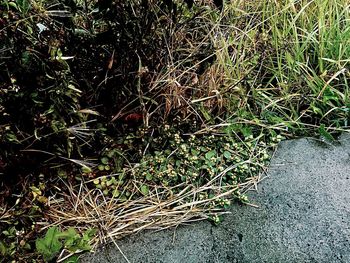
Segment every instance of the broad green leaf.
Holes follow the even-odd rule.
[[[224,153],[223,154],[226,159],[230,159],[231,157],[231,153],[228,151],[224,151]]]
[[[96,230],[92,229],[87,230],[82,237],[78,234],[74,228],[69,228],[67,231],[63,232],[61,236],[65,239],[64,245],[69,251],[74,252],[80,250],[84,251],[91,250],[91,247],[89,243],[91,239],[94,235],[96,232]]]
[[[53,259],[60,251],[62,247],[62,245],[60,241],[59,240],[59,235],[61,234],[58,228],[56,227],[53,227],[49,228],[44,238],[40,238],[36,240],[36,248],[38,252],[42,255],[45,261],[49,261]]]
[[[206,159],[208,159],[208,160],[215,156],[217,155],[215,154],[217,154],[215,150],[212,150],[208,152],[205,154]]]
[[[97,229],[87,229],[83,235],[83,236],[79,245],[79,249],[84,251],[88,251],[91,250],[90,242],[91,240],[95,235],[97,231]]]
[[[106,165],[106,163],[107,165],[109,161],[108,157],[102,157],[101,160],[102,164]]]
[[[67,239],[72,238],[78,235],[78,234],[74,228],[70,227],[69,229],[68,227],[68,230],[63,232],[59,234],[59,237],[62,238]]]

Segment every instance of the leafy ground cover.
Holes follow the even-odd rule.
[[[160,229],[206,218],[218,224],[226,207],[234,200],[249,203],[243,192],[257,184],[263,175],[273,150],[281,139],[299,136],[320,136],[325,142],[334,140],[337,134],[348,129],[349,109],[348,67],[350,48],[349,6],[345,0],[328,1],[322,0],[230,1],[223,4],[219,1],[167,1],[146,0],[118,1],[75,1],[1,0],[0,5],[0,153],[0,253],[3,262],[77,261],[79,253],[144,229]]]

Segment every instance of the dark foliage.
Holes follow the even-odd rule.
[[[182,16],[184,9],[194,7],[194,1],[144,0],[123,1],[113,0],[85,1],[80,5],[74,0],[37,2],[25,0],[8,1],[2,0],[0,4],[0,167],[0,181],[7,180],[31,173],[38,174],[43,171],[53,172],[45,168],[60,165],[70,165],[69,158],[84,160],[87,156],[97,156],[106,142],[106,132],[116,137],[124,133],[125,123],[114,122],[111,126],[110,121],[115,114],[124,110],[127,120],[126,127],[131,122],[138,125],[142,124],[142,109],[139,95],[148,93],[149,83],[169,62],[166,43],[171,39],[177,20]],[[131,116],[137,116],[137,121],[132,120]],[[134,112],[137,115],[126,115]],[[220,8],[220,3],[214,2]]]

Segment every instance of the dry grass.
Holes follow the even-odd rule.
[[[4,223],[8,220],[12,218],[14,208],[13,210],[13,208],[9,208],[5,206],[6,207],[0,207],[0,223]]]
[[[224,210],[213,206],[213,202],[221,198],[232,198],[234,192],[238,190],[244,192],[253,187],[261,180],[262,174],[249,178],[243,183],[232,187],[222,186],[222,177],[230,170],[238,165],[233,165],[214,177],[211,181],[202,186],[198,187],[182,184],[170,188],[159,186],[153,186],[149,195],[123,202],[118,199],[104,196],[100,190],[96,189],[91,190],[87,186],[87,182],[82,182],[77,186],[68,186],[68,192],[49,200],[49,209],[47,216],[53,224],[43,223],[42,231],[54,225],[59,226],[63,229],[73,226],[82,232],[90,228],[98,229],[98,234],[92,241],[92,246],[95,250],[99,244],[109,243],[135,233],[145,230],[162,230],[195,221],[207,219],[212,215],[218,215],[226,213]],[[201,199],[201,194],[209,191],[215,192],[215,196],[211,198]],[[134,181],[135,191],[139,191],[136,186],[138,182]],[[250,163],[248,160],[242,163]],[[62,255],[61,259],[66,257]]]
[[[207,117],[213,116],[220,117],[234,103],[236,108],[246,103],[239,98],[245,93],[240,83],[251,70],[251,65],[246,61],[255,47],[250,47],[248,52],[242,54],[238,53],[228,54],[228,47],[234,42],[254,41],[238,27],[228,27],[223,25],[225,15],[211,17],[218,14],[209,10],[194,18],[193,23],[178,29],[168,42],[168,65],[165,70],[154,75],[149,83],[148,91],[139,92],[139,100],[145,113],[145,127],[153,116],[161,116],[161,122],[169,118],[170,114],[179,116],[183,119],[194,117],[202,121],[203,130],[199,130],[195,134],[214,132],[230,124],[224,123],[209,126]],[[193,184],[182,184],[172,187],[150,185],[150,194],[137,198],[131,198],[127,201],[123,202],[116,198],[106,197],[100,190],[89,188],[87,182],[83,182],[78,186],[67,186],[68,192],[51,200],[48,216],[53,223],[64,228],[72,226],[83,231],[90,228],[99,229],[98,234],[92,242],[94,249],[100,244],[117,240],[129,235],[145,230],[162,230],[195,221],[207,219],[211,216],[228,213],[212,204],[217,200],[224,198],[232,199],[233,193],[238,190],[242,193],[256,186],[262,178],[262,173],[248,179],[243,183],[229,187],[222,185],[222,177],[230,170],[235,168],[239,163],[226,169],[204,185],[198,187]],[[199,75],[198,70],[212,57],[214,62],[207,67]],[[130,182],[133,186],[133,192],[137,194],[139,182],[135,180]],[[127,106],[113,117],[112,121],[122,117]],[[214,197],[202,199],[202,193],[214,192]],[[235,11],[239,13],[238,7],[245,2],[239,2]],[[45,224],[42,231],[53,225]],[[144,71],[141,66],[139,73],[140,78]],[[152,101],[146,98],[152,94]],[[248,28],[251,22],[243,26]],[[232,38],[228,42],[228,34]],[[156,108],[153,101],[157,101]]]

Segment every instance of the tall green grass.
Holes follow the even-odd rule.
[[[285,0],[279,1],[234,1],[227,5],[224,13],[225,21],[221,26],[222,38],[217,42],[218,50],[218,62],[221,66],[227,79],[234,80],[230,83],[243,79],[241,83],[234,88],[241,91],[240,98],[241,102],[235,114],[230,114],[236,122],[243,119],[247,123],[279,130],[290,136],[315,134],[321,124],[325,125],[328,131],[334,131],[346,129],[348,125],[350,104],[348,80],[349,76],[350,40],[350,15],[349,4],[343,0],[330,1],[326,0],[301,1]],[[236,104],[235,99],[230,100]],[[241,96],[244,89],[245,95]],[[234,51],[229,53],[230,48]]]

